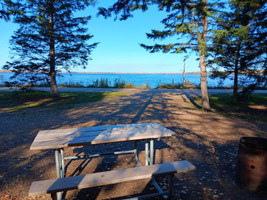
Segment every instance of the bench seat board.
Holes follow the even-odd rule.
[[[80,128],[62,129],[48,130],[40,131],[34,140],[29,150],[57,149],[72,146],[109,143],[114,142],[120,142],[138,140],[150,139],[164,137],[168,137],[176,134],[174,132],[164,127],[157,123],[142,123],[140,124],[114,125],[108,126],[86,127]]]
[[[167,163],[159,164],[148,166],[144,166],[133,168],[122,169],[104,172],[95,173],[91,174],[68,177],[60,179],[54,179],[35,182],[32,183],[29,193],[30,196],[39,195],[64,191],[75,189],[81,189],[112,184],[128,181],[143,179],[158,175],[180,172],[185,172],[190,171],[195,169],[195,166],[185,160],[183,161],[179,161]]]

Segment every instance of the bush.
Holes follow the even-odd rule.
[[[99,80],[98,79],[94,81],[93,82],[92,84],[87,86],[87,87],[92,88],[109,88],[111,83],[110,82],[106,77],[106,79],[102,78]]]
[[[136,88],[136,86],[132,83],[127,83],[125,86],[125,88]]]
[[[157,89],[194,89],[199,88],[191,82],[192,81],[187,80],[186,79],[185,84],[181,83],[175,84],[173,80],[172,83],[169,84],[161,83],[157,86]]]
[[[125,80],[121,80],[120,78],[116,79],[114,81],[114,88],[125,88],[126,84],[126,81]]]
[[[109,82],[107,78],[105,79],[101,78],[100,82],[99,83],[99,88],[108,88],[109,86]]]
[[[57,87],[65,87],[78,88],[82,88],[86,87],[84,86],[80,83],[74,83],[70,81],[71,82],[61,84]]]

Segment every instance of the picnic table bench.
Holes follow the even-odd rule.
[[[45,194],[51,194],[52,199],[62,199],[61,192],[76,189],[81,189],[112,184],[140,179],[151,178],[153,183],[159,192],[159,193],[141,196],[144,198],[150,197],[171,195],[172,187],[172,177],[174,173],[185,172],[196,169],[193,165],[187,161],[181,161],[159,164],[154,164],[154,139],[175,135],[174,132],[156,123],[144,123],[142,124],[138,124],[116,125],[78,128],[66,129],[60,129],[40,131],[39,132],[36,137],[30,148],[32,150],[43,150],[54,149],[57,175],[57,179],[46,180],[34,182],[32,183],[29,194],[31,196]],[[136,160],[140,167],[116,170],[69,177],[64,177],[65,171],[65,167],[64,160],[71,159],[77,159],[94,157],[111,154],[124,154],[127,153],[134,153]],[[125,151],[101,153],[99,154],[76,155],[67,157],[64,157],[64,148],[84,145],[107,144],[118,142],[124,142],[126,141],[134,141],[134,149]],[[169,174],[169,191],[163,191],[153,177],[155,176],[164,174]],[[142,165],[138,158],[137,145],[137,141],[145,140],[145,166]]]

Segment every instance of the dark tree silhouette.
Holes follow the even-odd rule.
[[[266,43],[267,33],[265,28],[267,20],[266,1],[260,0],[231,0],[229,4],[230,9],[222,15],[221,19],[220,19],[218,28],[215,33],[212,50],[213,54],[212,53],[213,58],[208,62],[211,64],[213,71],[213,77],[218,77],[225,80],[229,75],[234,74],[234,86],[233,95],[235,100],[238,100],[239,77],[241,74],[244,79],[245,93],[253,91],[256,87],[261,86],[261,87],[266,86],[267,64],[266,54],[267,50],[267,41]]]
[[[201,77],[200,81],[201,85],[201,89],[202,107],[206,110],[210,110],[210,106],[208,93],[207,82],[207,67],[208,45],[210,45],[209,41],[212,35],[211,33],[218,16],[220,12],[217,11],[221,8],[223,4],[215,3],[208,3],[208,0],[192,0],[188,1],[180,0],[157,0],[160,10],[165,10],[169,13],[167,17],[161,21],[164,25],[164,31],[152,30],[152,33],[146,34],[149,39],[158,39],[162,40],[168,37],[173,37],[178,38],[173,43],[167,44],[156,44],[152,46],[141,44],[141,46],[152,53],[156,52],[161,51],[165,53],[174,53],[187,52],[187,50],[191,50],[195,51],[199,53],[199,64]]]
[[[89,60],[92,49],[96,47],[97,43],[89,44],[87,42],[92,36],[87,33],[87,29],[85,26],[90,18],[90,16],[82,17],[74,17],[74,12],[85,9],[91,3],[88,1],[72,0],[61,1],[53,0],[34,0],[32,1],[24,1],[20,8],[24,14],[15,16],[14,22],[19,24],[19,28],[12,37],[11,42],[11,49],[14,54],[12,62],[7,62],[4,68],[13,72],[16,79],[13,83],[25,85],[39,81],[48,80],[51,88],[51,94],[56,96],[58,93],[56,81],[56,73],[62,69],[68,70],[73,67],[80,66],[85,68]]]

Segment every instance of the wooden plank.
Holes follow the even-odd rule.
[[[155,130],[159,129],[160,130],[169,130],[156,123],[149,123],[151,124],[145,123],[147,124],[140,124],[141,125],[139,126],[130,126],[124,125],[104,126],[107,128],[103,128],[103,126],[100,127],[102,128],[94,127],[84,127],[80,128],[64,129],[47,130],[43,131],[39,131],[38,135],[37,135],[36,139],[40,140],[46,140],[48,139],[53,140],[62,137],[71,137],[76,135],[81,136],[81,134],[88,135],[97,135],[100,133],[115,131],[127,132],[127,130],[147,130],[151,129]],[[139,124],[129,124],[132,125],[139,125]]]
[[[33,182],[30,189],[29,194],[30,196],[39,195],[50,193],[75,189],[81,189],[112,184],[123,182],[149,178],[156,175],[160,175],[164,174],[173,173],[187,172],[195,169],[195,166],[185,160],[183,161],[179,161],[140,167],[124,169],[110,171],[77,176],[73,177],[68,177],[60,179],[56,179]]]
[[[64,148],[64,147],[73,146],[94,144],[98,144],[107,143],[128,141],[149,139],[153,138],[166,137],[171,136],[175,134],[174,132],[156,123],[148,123],[144,124],[137,124],[110,126],[104,126],[110,128],[105,129],[101,126],[102,130],[96,130],[100,128],[98,127],[79,128],[73,129],[59,129],[47,131],[40,131],[31,146],[29,150],[49,149]]]
[[[77,128],[63,129],[59,129],[45,130],[39,131],[38,135],[42,137],[52,137],[56,134],[59,136],[61,136],[73,133],[80,132],[89,132],[102,131],[112,129],[120,128],[137,127],[150,127],[157,128],[161,126],[162,127],[164,127],[157,123],[141,123],[139,124],[129,124],[115,125],[103,126],[85,127]]]

